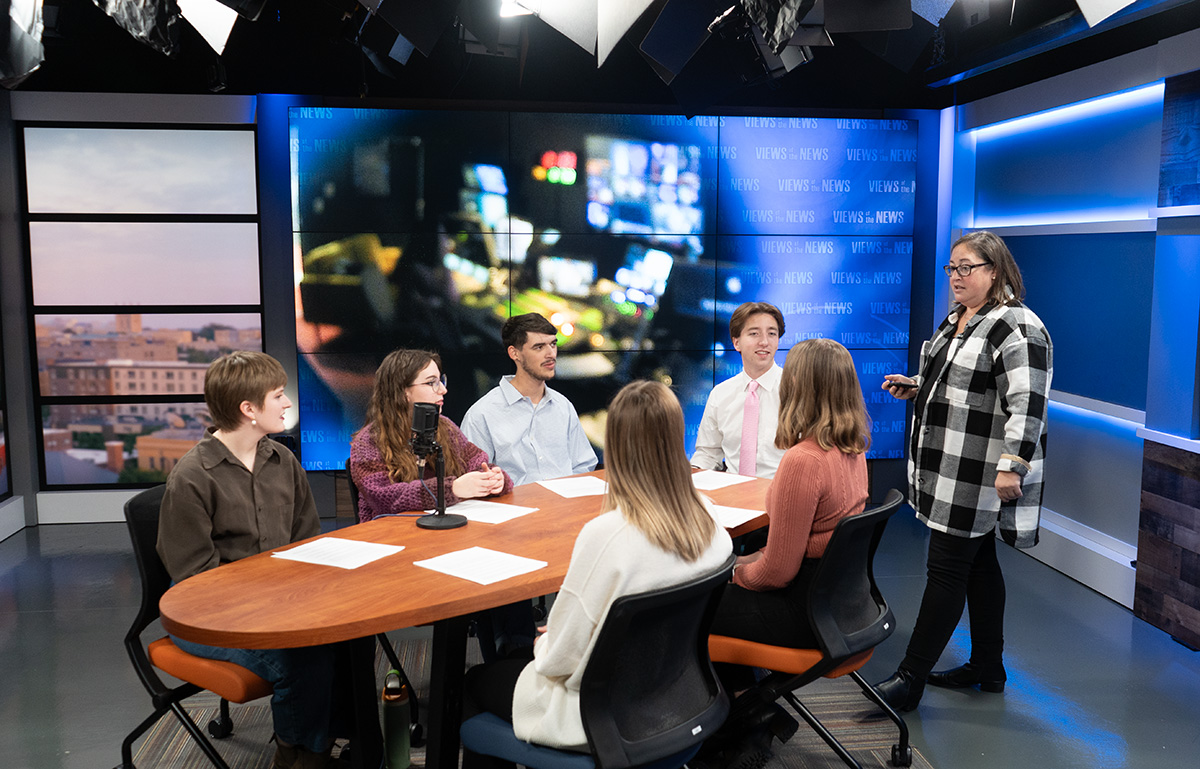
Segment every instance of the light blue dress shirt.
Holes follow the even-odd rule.
[[[506,471],[517,485],[591,471],[597,466],[597,457],[582,429],[576,410],[566,397],[548,387],[539,403],[535,404],[512,385],[510,375],[502,378],[498,385],[473,404],[463,419],[462,429],[469,440],[488,454],[492,461]]]

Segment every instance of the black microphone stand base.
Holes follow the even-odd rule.
[[[445,464],[443,450],[436,440],[430,440],[427,446],[423,446],[419,449],[414,446],[414,451],[420,457],[425,448],[435,454],[435,470],[437,486],[436,503],[436,512],[422,516],[416,519],[416,525],[421,528],[435,530],[453,529],[466,525],[468,519],[460,514],[446,514],[445,487]],[[423,473],[423,459],[417,465]]]
[[[457,528],[466,525],[467,519],[464,515],[449,513],[432,513],[417,518],[415,522],[418,527],[426,529],[435,529],[440,530]]]

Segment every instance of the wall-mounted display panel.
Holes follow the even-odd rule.
[[[261,314],[253,313],[157,314],[106,314],[36,315],[34,328],[40,390],[43,396],[154,396],[188,394],[202,395],[205,369],[216,357],[237,350],[262,350]]]
[[[200,439],[212,421],[203,402],[204,375],[211,361],[232,350],[263,350],[255,133],[242,128],[26,126],[21,131],[27,204],[31,345],[37,378],[35,391],[43,487],[57,490],[160,483],[177,460]]]
[[[779,362],[798,340],[824,336],[844,343],[858,362],[867,394],[879,387],[881,365],[902,372],[907,355],[917,172],[918,121],[788,117],[617,115],[293,108],[290,115],[302,460],[310,470],[342,467],[352,432],[362,426],[375,367],[396,346],[438,350],[451,383],[444,412],[455,420],[513,366],[500,347],[500,328],[510,315],[542,313],[559,329],[559,364],[552,386],[569,396],[594,441],[600,442],[608,400],[630,379],[653,378],[671,384],[684,405],[690,453],[708,391],[740,366],[727,334],[731,312],[744,301],[771,301],[786,314]],[[879,429],[871,457],[902,456],[904,404],[868,399],[868,406]]]
[[[259,282],[258,224],[254,222],[87,222],[31,221],[29,235],[34,304],[43,306],[170,305],[258,305],[261,301]]]
[[[71,402],[43,406],[41,410],[41,436],[47,485],[81,488],[105,485],[162,483],[175,463],[202,438],[209,422],[207,408],[203,402],[90,401],[78,399]]]
[[[23,132],[28,210],[34,214],[165,214],[252,215],[257,214],[254,133],[249,131],[83,127],[29,127]]]

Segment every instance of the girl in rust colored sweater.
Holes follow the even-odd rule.
[[[869,422],[853,360],[845,347],[829,339],[810,339],[790,349],[783,368],[776,447],[786,450],[767,494],[766,509],[770,522],[767,543],[760,551],[739,557],[732,581],[722,598],[710,633],[792,648],[815,648],[818,644],[807,618],[806,597],[821,558],[839,519],[862,512],[869,496],[865,453],[870,443]],[[795,731],[795,722],[777,705],[739,708],[736,702],[729,722],[720,730],[734,740],[711,739],[699,762],[709,769],[760,765],[769,758],[771,731],[784,740]],[[754,684],[750,668],[718,664],[719,674],[731,695]]]

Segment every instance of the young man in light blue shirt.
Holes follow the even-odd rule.
[[[554,377],[557,357],[557,330],[548,320],[535,312],[511,317],[502,328],[502,341],[516,366],[516,373],[502,378],[498,385],[472,405],[462,422],[462,430],[470,441],[485,451],[494,463],[504,469],[517,485],[591,471],[597,466],[597,457],[582,429],[576,410],[566,397],[547,386],[546,382]]]

